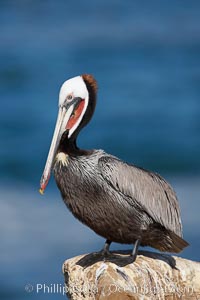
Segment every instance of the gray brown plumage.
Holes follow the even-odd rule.
[[[96,82],[91,75],[84,75],[65,82],[60,93],[60,109],[64,111],[62,120],[58,119],[60,123],[60,129],[55,130],[56,134],[60,136],[58,140],[54,137],[50,151],[46,166],[41,181],[41,191],[45,189],[49,178],[51,169],[53,170],[56,182],[61,192],[64,201],[75,217],[77,218],[107,240],[104,251],[107,252],[111,242],[125,243],[130,244],[136,244],[133,253],[133,261],[136,257],[139,245],[153,247],[161,251],[174,252],[179,252],[189,244],[182,239],[182,228],[180,216],[180,210],[175,192],[167,182],[159,175],[126,163],[113,156],[106,153],[102,150],[95,150],[87,151],[79,149],[76,144],[76,138],[81,128],[87,124],[92,116],[96,102],[96,93],[97,87]],[[68,94],[72,95],[73,100],[67,101]],[[71,108],[71,112],[65,120],[65,116]],[[70,90],[70,82],[72,87]],[[67,123],[63,125],[66,120]]]

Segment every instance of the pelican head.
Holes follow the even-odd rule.
[[[90,119],[94,111],[95,106],[96,102],[96,91],[97,87],[95,79],[91,75],[85,74],[70,79],[64,82],[60,90],[59,96],[58,115],[54,132],[51,144],[46,163],[41,179],[40,184],[40,193],[43,194],[46,187],[50,178],[51,172],[55,157],[57,153],[59,145],[63,136],[69,140],[74,139],[79,131]]]

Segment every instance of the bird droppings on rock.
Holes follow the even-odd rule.
[[[98,281],[100,277],[104,272],[107,268],[107,265],[103,262],[100,266],[96,271],[95,281]]]

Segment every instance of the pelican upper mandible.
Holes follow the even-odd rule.
[[[162,251],[178,253],[189,244],[182,238],[182,228],[179,204],[175,193],[171,186],[159,175],[124,162],[112,155],[108,154],[102,150],[82,150],[77,146],[76,141],[78,133],[91,120],[96,104],[97,84],[93,76],[85,74],[65,81],[60,89],[59,100],[59,110],[53,138],[40,184],[40,192],[43,193],[46,187],[52,170],[56,182],[65,203],[74,216],[101,236],[105,238],[106,242],[102,250],[103,255],[108,255],[111,242],[134,244],[131,262],[136,259],[139,245],[152,247]]]

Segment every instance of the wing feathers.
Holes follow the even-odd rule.
[[[99,159],[99,166],[101,173],[104,178],[114,189],[131,198],[139,204],[154,220],[162,225],[166,228],[176,233],[177,235],[182,236],[182,227],[180,217],[180,211],[178,201],[175,193],[169,184],[159,175],[136,167],[132,165],[127,164],[121,161],[114,157],[108,156],[104,156]]]

